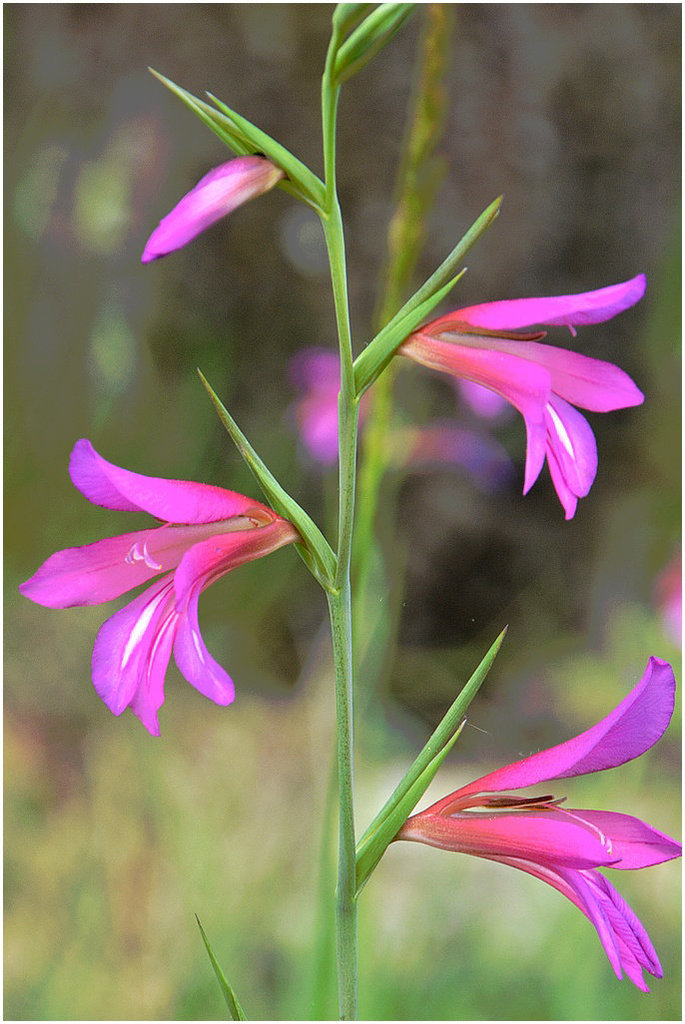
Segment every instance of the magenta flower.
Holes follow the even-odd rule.
[[[47,607],[60,608],[106,602],[150,580],[155,582],[104,623],[97,636],[92,659],[93,683],[98,694],[116,716],[129,707],[152,735],[159,735],[157,713],[164,700],[164,678],[172,651],[179,670],[190,684],[217,704],[228,705],[234,698],[233,681],[208,653],[198,626],[198,601],[201,591],[235,567],[265,555],[299,538],[296,528],[260,502],[216,486],[144,476],[113,465],[101,457],[87,440],[79,440],[71,453],[69,471],[73,483],[92,503],[111,509],[149,513],[162,521],[162,525],[56,552],[19,589],[28,598]]]
[[[284,175],[283,171],[262,156],[243,156],[231,160],[215,168],[205,175],[191,191],[186,194],[167,216],[163,218],[148,240],[141,258],[143,264],[160,258],[182,247],[217,221],[251,199],[256,197],[273,188]]]
[[[554,486],[569,520],[575,514],[578,498],[587,496],[597,471],[597,451],[594,435],[587,421],[574,406],[602,413],[643,403],[644,397],[627,373],[609,363],[538,342],[546,332],[522,334],[517,330],[534,325],[567,325],[575,336],[575,326],[603,322],[637,303],[644,294],[647,280],[640,274],[628,282],[576,295],[499,301],[457,310],[432,322],[410,335],[398,351],[426,366],[487,387],[511,403],[524,417],[527,435],[524,495],[532,487],[547,459]]]
[[[663,974],[658,957],[641,922],[598,868],[639,869],[681,856],[681,845],[635,817],[615,812],[564,808],[552,795],[521,797],[493,794],[612,768],[638,757],[658,741],[666,730],[674,709],[675,679],[669,664],[652,656],[642,679],[606,718],[574,738],[495,771],[455,791],[407,821],[396,837],[497,861],[525,871],[554,887],[574,903],[593,924],[619,980],[624,972],[637,987],[648,992],[641,969],[661,978]]]

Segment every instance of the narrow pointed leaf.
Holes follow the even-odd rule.
[[[282,487],[252,447],[209,384],[203,374],[198,370],[200,378],[214,405],[220,420],[232,439],[242,457],[252,472],[273,509],[293,524],[300,534],[303,543],[294,545],[309,568],[325,589],[331,589],[336,567],[336,557],[319,528],[301,507]]]
[[[338,3],[335,8],[332,19],[332,23],[335,29],[342,35],[346,34],[356,27],[363,19],[366,15],[374,7],[374,3]]]
[[[210,99],[233,125],[238,132],[254,147],[253,151],[261,153],[284,170],[292,183],[298,187],[322,208],[325,200],[325,187],[319,178],[287,149],[266,133],[238,114],[208,91]]]
[[[364,884],[385,850],[427,788],[446,754],[459,734],[464,723],[465,713],[484,681],[502,644],[507,631],[506,626],[484,657],[386,803],[370,824],[357,844],[357,890]]]
[[[466,722],[465,717],[458,726],[454,734],[437,754],[432,758],[416,780],[390,810],[373,833],[369,837],[358,844],[356,866],[356,894],[359,894],[390,844],[425,792],[459,736]]]
[[[262,154],[286,172],[288,178],[278,182],[278,186],[304,200],[318,210],[321,206],[325,188],[318,178],[285,148],[215,99],[211,98],[221,109],[216,109],[151,68],[153,75],[183,101],[187,107],[237,155]]]
[[[208,127],[237,155],[248,155],[254,152],[247,141],[228,120],[212,107],[173,82],[152,68],[150,68],[151,73],[172,92]]]
[[[378,6],[352,33],[340,47],[336,56],[334,68],[334,77],[340,85],[356,73],[383,48],[413,11],[415,4],[386,3]]]
[[[358,356],[354,363],[356,392],[360,396],[371,386],[392,359],[398,347],[416,327],[429,316],[434,309],[449,293],[466,271],[465,267],[461,272],[399,319],[395,317]]]
[[[395,350],[404,339],[438,303],[458,279],[453,277],[455,268],[494,221],[498,215],[502,200],[501,196],[492,202],[473,224],[442,263],[360,354],[355,362],[355,377],[358,393],[362,393],[375,379],[389,361]],[[402,337],[398,337],[398,327],[409,323],[414,323]],[[418,313],[418,317],[412,317],[411,313]],[[453,283],[446,287],[451,278]],[[435,299],[431,306],[430,299]]]
[[[229,1019],[234,1020],[245,1021],[248,1019],[245,1015],[234,991],[232,987],[228,982],[214,954],[202,925],[196,914],[196,920],[211,963],[218,981],[229,1012]]]

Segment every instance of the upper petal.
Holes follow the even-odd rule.
[[[439,801],[429,809],[435,813],[449,813],[450,807],[458,808],[460,797],[473,793],[522,788],[558,778],[571,777],[615,767],[639,756],[655,744],[665,731],[673,713],[675,694],[675,680],[672,668],[667,662],[652,656],[641,680],[608,716],[592,727],[574,738],[485,775]]]
[[[166,522],[187,524],[212,522],[247,513],[251,510],[271,511],[256,500],[216,486],[187,481],[171,480],[147,476],[123,469],[109,462],[99,455],[88,440],[82,438],[75,445],[70,458],[69,472],[74,485],[93,503],[107,508],[132,511],[144,511]]]
[[[588,292],[559,296],[498,301],[464,308],[450,315],[473,326],[491,330],[512,330],[539,325],[566,325],[570,327],[603,322],[636,304],[644,294],[646,286],[645,274],[640,274],[628,281]]]
[[[206,174],[190,192],[186,194],[167,216],[162,219],[147,241],[142,257],[142,262],[147,263],[180,248],[218,220],[249,200],[269,190],[284,176],[283,171],[261,156],[242,156],[224,163]]]

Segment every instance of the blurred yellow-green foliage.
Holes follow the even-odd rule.
[[[91,507],[68,483],[67,456],[77,437],[89,437],[107,459],[147,474],[209,481],[254,494],[254,485],[218,424],[195,374],[200,365],[263,457],[324,526],[330,517],[332,481],[308,462],[293,436],[288,360],[305,344],[334,344],[332,310],[318,227],[305,210],[279,190],[248,206],[180,252],[143,269],[139,252],[156,221],[227,151],[145,71],[149,64],[199,95],[208,88],[319,169],[318,91],[332,9],[328,4],[20,5],[5,6],[6,253],[5,392],[5,1017],[11,1019],[215,1019],[224,1008],[192,915],[197,913],[250,1018],[274,1019],[333,1014],[334,1003],[315,1001],[312,970],[318,852],[330,765],[333,705],[322,596],[291,549],[238,570],[203,596],[201,616],[208,647],[237,680],[238,699],[230,709],[215,708],[169,670],[161,738],[153,741],[130,714],[113,719],[92,691],[89,657],[104,609],[47,610],[20,599],[15,588],[54,550],[136,528],[132,517]],[[393,644],[360,681],[357,820],[364,827],[505,621],[510,634],[461,739],[430,792],[436,798],[472,775],[574,734],[604,715],[640,676],[650,653],[676,661],[680,654],[663,623],[657,578],[677,554],[680,524],[680,245],[679,241],[680,7],[674,4],[454,5],[443,154],[446,170],[420,265],[425,277],[494,195],[505,192],[504,212],[470,258],[456,303],[586,290],[647,273],[646,300],[613,322],[580,331],[574,348],[623,365],[647,395],[644,407],[592,419],[601,455],[597,482],[568,524],[547,480],[522,499],[523,425],[512,419],[499,435],[518,467],[511,490],[489,495],[453,469],[396,479],[379,535],[394,572],[380,607]],[[558,894],[504,867],[414,846],[392,847],[361,898],[360,1014],[369,1019],[680,1019],[680,864],[620,875],[618,884],[654,939],[666,973],[647,996],[615,978],[592,927]],[[352,315],[358,346],[368,338],[415,56],[419,12],[384,52],[344,88],[340,125],[340,188],[349,244]],[[637,763],[563,786],[575,803],[633,812],[676,837],[680,829],[679,741],[676,722],[665,739]],[[455,408],[445,384],[417,371],[399,383],[417,416]]]

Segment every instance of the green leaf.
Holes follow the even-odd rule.
[[[384,3],[380,5],[359,25],[339,48],[335,59],[334,70],[334,78],[340,85],[356,73],[383,48],[413,11],[415,4]]]
[[[228,120],[212,107],[173,82],[152,68],[148,68],[152,74],[173,93],[181,99],[183,103],[237,155],[247,155],[253,152],[247,141]]]
[[[458,737],[465,722],[465,713],[484,681],[502,644],[507,631],[505,627],[459,694],[419,754],[386,803],[370,824],[357,844],[357,894],[361,891],[389,845],[425,792],[447,754]]]
[[[317,207],[323,208],[325,200],[325,187],[319,178],[287,149],[249,121],[234,111],[208,91],[208,96],[240,134],[253,147],[252,151],[261,153],[286,172],[291,183],[301,190],[303,194],[315,203]]]
[[[342,35],[352,30],[366,15],[373,7],[373,3],[338,3],[335,8],[332,19],[332,23],[335,29]]]
[[[153,75],[183,101],[185,105],[237,155],[262,154],[286,172],[287,179],[279,182],[279,187],[305,201],[319,211],[322,207],[325,189],[321,181],[303,164],[284,147],[249,122],[232,111],[210,94],[212,100],[220,109],[214,108],[151,68]]]
[[[247,1019],[234,991],[225,976],[215,956],[205,932],[198,916],[196,914],[196,920],[211,963],[218,981],[229,1012],[229,1020],[235,1020],[246,1021]]]
[[[252,472],[273,509],[293,524],[300,534],[303,542],[296,545],[297,550],[314,576],[326,590],[332,591],[336,568],[336,556],[318,527],[304,510],[282,487],[252,447],[211,387],[202,372],[198,370],[200,378],[214,405],[220,420],[232,439],[242,457]]]
[[[452,277],[456,267],[498,216],[503,196],[500,196],[489,205],[460,240],[445,260],[360,354],[355,361],[355,380],[358,394],[363,393],[387,364],[401,342],[439,302],[449,291],[459,277]],[[402,336],[398,336],[398,325],[404,326],[407,322],[414,324]]]
[[[425,320],[437,305],[445,298],[468,269],[463,267],[462,271],[422,302],[401,317],[396,316],[376,337],[373,342],[362,351],[354,364],[356,393],[360,396],[371,386],[392,359],[398,347],[419,324]],[[373,351],[367,356],[373,344]]]

